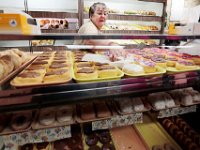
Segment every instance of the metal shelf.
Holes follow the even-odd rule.
[[[67,34],[66,33],[62,34],[60,33],[54,34],[52,33],[53,34],[30,35],[25,35],[7,34],[0,34],[0,40],[40,40],[44,39],[61,40],[72,40],[91,39],[130,39],[159,39],[176,40],[195,39],[200,39],[200,34],[198,35],[175,35],[157,34],[143,34],[137,35],[139,34],[134,35],[126,34],[112,34],[94,35],[88,35],[74,34],[76,33],[70,34],[71,33]]]

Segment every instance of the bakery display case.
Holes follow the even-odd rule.
[[[199,113],[198,107],[200,94],[199,89],[200,78],[199,74],[198,57],[184,53],[162,49],[157,47],[138,49],[124,49],[127,52],[126,59],[116,61],[110,60],[109,64],[104,62],[83,62],[82,60],[86,54],[94,56],[107,53],[92,54],[87,51],[81,50],[71,50],[63,46],[61,50],[55,50],[52,45],[51,50],[38,52],[26,53],[26,55],[35,56],[30,63],[18,72],[12,74],[13,70],[6,73],[13,75],[1,85],[0,96],[0,101],[1,120],[5,120],[1,125],[0,138],[3,138],[3,145],[11,149],[24,149],[24,147],[44,147],[47,149],[59,149],[59,146],[66,146],[78,149],[86,149],[106,147],[113,149],[132,149],[136,148],[147,149],[162,147],[171,147],[175,149],[182,149],[187,145],[187,149],[198,148],[199,144],[199,134],[189,125],[184,123],[175,116],[190,113]],[[60,34],[44,34],[40,35],[0,35],[0,41],[9,40],[41,40],[46,39],[58,41],[63,40],[98,39],[168,39],[172,40],[199,39],[200,35],[170,35],[156,34],[134,35],[126,34],[120,35],[116,34],[94,35]],[[1,54],[0,64],[3,69],[11,68],[11,62],[4,58],[8,53],[2,49]],[[126,148],[120,136],[124,134],[132,134],[128,137],[135,138],[134,143],[130,140],[126,140]],[[19,52],[17,50],[9,51],[9,57],[11,53]],[[6,77],[5,71],[2,71],[3,74],[2,79]],[[13,55],[17,58],[22,56],[17,54]],[[122,64],[128,59],[128,64]],[[76,126],[81,124],[81,128]],[[191,137],[194,132],[195,136]]]

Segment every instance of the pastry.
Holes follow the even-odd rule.
[[[113,144],[107,143],[108,144],[103,144],[102,146],[102,150],[115,150],[115,148]]]
[[[161,67],[166,68],[167,66],[166,60],[164,58],[152,57],[151,60],[156,63],[156,65],[160,66]]]
[[[165,100],[165,104],[167,108],[170,108],[175,107],[175,103],[171,96],[167,93],[163,93],[162,95],[164,100]]]
[[[65,69],[58,69],[56,70],[51,70],[46,73],[43,80],[44,83],[52,83],[61,82],[65,82],[69,80],[70,79],[70,75],[69,70]]]
[[[96,135],[95,134],[91,134],[87,136],[85,140],[86,144],[89,146],[96,145],[98,141],[98,139]]]
[[[80,116],[81,114],[81,119],[84,120],[88,120],[95,119],[96,118],[93,106],[93,103],[84,103],[80,105],[80,114],[81,112]]]
[[[54,111],[50,109],[44,109],[40,110],[40,111],[39,115],[38,120],[40,124],[45,126],[52,125],[55,121],[55,111]]]
[[[139,75],[144,74],[144,70],[142,66],[134,64],[125,64],[122,69],[125,73],[135,75]]]
[[[131,98],[127,97],[125,97],[122,99],[117,101],[118,104],[120,108],[121,112],[126,113],[133,113],[134,112],[133,109],[132,105]]]
[[[38,72],[32,71],[25,71],[27,72],[23,72],[18,75],[18,76],[13,79],[13,83],[19,85],[39,84],[42,83],[43,78],[44,74]]]
[[[100,65],[97,69],[99,79],[100,78],[104,78],[113,77],[117,77],[118,73],[117,69],[113,66],[105,65],[101,66]]]
[[[72,116],[73,110],[72,106],[65,106],[58,108],[58,110],[56,112],[56,117],[58,122],[61,123],[67,122],[72,120]]]
[[[91,68],[87,67],[84,67],[86,68],[77,69],[77,71],[75,73],[76,78],[81,79],[86,79],[84,80],[88,79],[87,80],[97,79],[98,77],[97,71],[95,69],[90,67]]]
[[[108,108],[105,102],[95,102],[94,104],[97,115],[98,118],[102,118],[111,116],[111,113]]]
[[[134,97],[133,99],[132,97],[132,102],[133,110],[136,112],[142,112],[145,108],[143,103],[140,97]]]
[[[87,62],[78,62],[80,63],[75,63],[74,66],[75,69],[79,69],[85,67],[87,67],[92,68],[93,66],[91,63]]]
[[[145,73],[152,73],[156,72],[156,63],[155,63],[152,61],[146,60],[142,60],[141,62],[140,60],[140,65],[143,66]]]
[[[176,57],[167,57],[169,58],[165,58],[167,62],[167,67],[175,67],[177,59]]]
[[[165,143],[164,145],[164,149],[167,150],[176,150],[176,148],[172,147],[174,146],[168,143]]]
[[[10,122],[10,126],[12,130],[16,131],[20,130],[24,130],[28,128],[30,126],[32,118],[32,112],[31,112],[25,111],[27,112],[15,112],[12,116]]]
[[[150,94],[148,97],[149,102],[151,103],[153,107],[157,110],[165,109],[165,102],[162,97],[162,94],[157,94],[159,93],[155,94]]]
[[[190,60],[179,59],[176,63],[175,66],[177,70],[181,70],[194,69],[196,68],[195,64],[192,60],[188,61]]]
[[[104,131],[100,133],[99,136],[99,141],[104,144],[109,143],[110,143],[111,139],[110,133],[108,131]]]
[[[181,98],[181,102],[182,104],[187,106],[188,105],[192,105],[193,103],[193,97],[188,93],[184,92],[183,94],[182,92]]]
[[[38,72],[42,74],[45,74],[46,72],[46,67],[45,66],[31,65],[29,67],[25,69],[25,71],[29,71]]]
[[[165,150],[163,146],[161,145],[154,145],[153,147],[152,145],[152,150]]]

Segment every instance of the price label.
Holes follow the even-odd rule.
[[[197,108],[197,106],[195,105],[192,106],[184,107],[171,108],[164,110],[159,111],[158,114],[158,118],[170,117],[172,116],[184,114],[194,112],[196,112]]]

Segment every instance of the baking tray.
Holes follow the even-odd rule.
[[[5,79],[0,80],[0,87],[15,76],[17,74],[20,72],[25,68],[37,58],[37,56],[32,56],[32,58],[28,61],[26,62],[21,66],[12,72],[4,78]]]
[[[147,150],[149,149],[148,146],[141,136],[133,126],[125,126],[123,127],[111,129],[111,134],[114,144],[115,145],[117,150]],[[116,139],[117,137],[118,139],[118,140]],[[114,135],[117,134],[119,135]],[[126,141],[126,145],[125,143]],[[130,135],[127,135],[128,134]]]
[[[181,148],[173,139],[165,130],[160,124],[160,123],[154,120],[148,115],[144,115],[144,123],[142,124],[136,124],[134,125],[137,130],[141,135],[146,142],[150,150],[155,145],[163,145],[167,143],[171,144],[177,150],[182,150]]]
[[[156,70],[158,71],[151,73],[144,73],[135,75],[133,74],[127,73],[124,71],[123,71],[126,76],[136,77],[145,76],[158,75],[160,75],[166,73],[166,69],[158,66],[156,66]]]
[[[75,72],[74,71],[73,78],[76,82],[95,82],[102,81],[113,80],[117,80],[121,79],[124,75],[124,74],[120,69],[116,68],[118,72],[118,75],[116,76],[107,77],[103,78],[89,79],[85,78],[87,79],[82,79],[78,78],[75,76]]]

